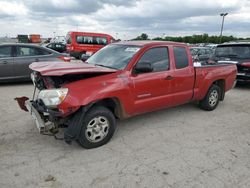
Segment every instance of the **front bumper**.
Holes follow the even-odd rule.
[[[250,82],[250,73],[239,72],[238,71],[236,80],[240,82]]]
[[[250,67],[246,66],[244,66],[244,61],[243,63],[237,64],[237,71],[238,69],[237,77],[237,81],[240,82],[250,82]]]
[[[26,97],[22,97],[14,99],[17,100],[17,101],[21,109],[22,109],[29,112],[34,120],[39,131],[39,133],[44,134],[42,133],[47,133],[52,130],[56,128],[57,128],[58,121],[62,115],[63,114],[59,111],[48,109],[44,104],[42,100],[40,99],[34,101],[30,100]]]
[[[46,132],[46,127],[50,124],[52,124],[52,122],[48,123],[50,122],[47,122],[47,125],[44,120],[41,116],[37,110],[32,104],[30,101],[26,101],[25,104],[25,105],[27,109],[30,113],[32,117],[35,121],[37,127],[39,131],[39,133],[43,133]]]
[[[64,132],[64,137],[65,138],[60,138],[60,140],[64,139],[65,143],[71,144],[73,140],[77,139],[81,130],[81,124],[78,123],[78,116],[72,116],[65,118],[63,118],[63,114],[61,112],[53,110],[47,108],[42,101],[42,100],[31,101],[26,97],[15,98],[15,101],[16,99],[21,109],[30,113],[35,122],[38,129],[39,133],[46,135],[54,135],[56,139],[58,139],[55,134],[56,133],[58,132],[58,128],[66,128]],[[88,109],[90,108],[92,104],[91,104],[80,109],[81,116],[83,117]]]

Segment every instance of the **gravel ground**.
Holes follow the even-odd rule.
[[[126,187],[147,187],[151,188],[164,187],[204,187],[213,188],[230,187],[235,188],[250,187],[250,86],[237,87],[226,94],[225,101],[221,102],[216,110],[211,112],[201,111],[194,103],[139,116],[118,122],[118,129],[112,140],[106,145],[97,149],[87,150],[81,148],[78,144],[68,145],[62,141],[56,140],[52,137],[40,135],[37,131],[35,124],[28,113],[21,111],[13,99],[17,96],[31,96],[33,89],[32,83],[21,83],[0,85],[0,116],[1,120],[0,133],[0,188],[11,187],[85,187],[117,188]]]

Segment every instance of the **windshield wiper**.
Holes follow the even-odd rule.
[[[112,67],[100,64],[95,64],[95,66],[99,66],[113,69],[118,70],[119,70],[119,69]]]

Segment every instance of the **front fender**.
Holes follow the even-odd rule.
[[[64,101],[58,107],[61,111],[66,112],[70,109],[73,113],[77,110],[82,106],[86,106],[87,105],[103,99],[112,98],[117,98],[121,104],[121,105],[124,109],[123,110],[129,115],[131,111],[132,113],[133,100],[132,102],[133,97],[132,96],[131,91],[129,88],[129,82],[124,82],[121,78],[117,77],[114,79],[105,81],[87,82],[89,80],[84,80],[64,86],[68,88],[68,94]]]

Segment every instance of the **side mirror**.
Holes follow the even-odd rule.
[[[90,56],[91,55],[84,54],[81,55],[81,59],[84,63]]]
[[[137,63],[134,70],[135,70],[136,73],[146,73],[154,71],[153,70],[152,65],[150,63],[142,62],[141,63]]]

